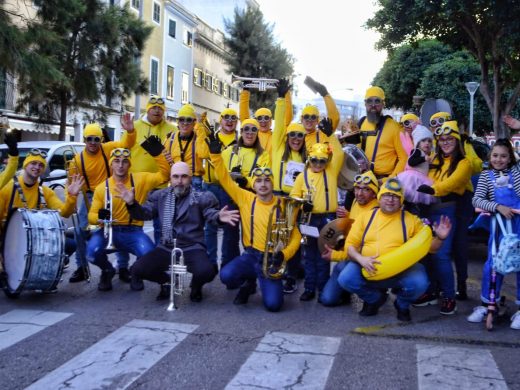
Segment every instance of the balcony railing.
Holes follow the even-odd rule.
[[[14,82],[4,79],[0,79],[0,110],[9,110],[14,111],[15,105],[15,89]]]

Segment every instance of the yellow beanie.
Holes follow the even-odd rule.
[[[412,121],[416,121],[416,122],[420,121],[419,117],[416,115],[412,113],[408,113],[404,115],[403,115],[400,120],[400,123],[404,123],[407,120]]]
[[[396,195],[399,197],[402,203],[404,199],[404,195],[401,183],[397,178],[389,178],[383,185],[380,190],[376,198],[380,201],[382,195],[388,193]]]
[[[451,120],[451,114],[447,112],[437,112],[430,117],[430,121],[437,118],[443,118],[446,120]]]
[[[24,160],[23,165],[24,170],[28,164],[32,162],[37,161],[42,163],[44,164],[44,170],[47,164],[45,159],[40,155],[34,155],[28,154]]]
[[[375,86],[371,86],[366,90],[365,99],[372,97],[377,97],[383,100],[385,100],[385,94],[383,89],[379,87]]]
[[[223,110],[220,115],[220,119],[221,119],[226,115],[233,115],[238,117],[237,111],[231,108],[227,108]]]
[[[319,110],[317,106],[312,105],[308,105],[303,108],[301,116],[303,117],[305,115],[316,115],[318,118],[319,116]]]
[[[266,115],[272,118],[272,113],[270,109],[266,108],[260,108],[254,113],[255,118],[258,118],[258,116],[266,116]]]
[[[166,113],[166,106],[163,98],[157,95],[151,95],[146,106],[146,112],[152,108],[154,107],[158,107],[162,109],[164,113],[165,111]]]
[[[376,177],[373,172],[369,170],[364,173],[359,175],[362,179],[365,178],[369,178],[370,182],[366,185],[377,195],[379,191],[379,183]],[[356,187],[365,183],[360,183],[354,182],[354,187]]]
[[[241,129],[247,125],[251,125],[259,129],[259,123],[256,119],[251,118],[244,120],[241,124]]]
[[[83,131],[83,135],[84,137],[93,136],[103,137],[103,133],[101,128],[99,124],[97,123],[91,123],[86,125]]]
[[[293,122],[289,124],[286,130],[287,133],[291,132],[295,132],[306,133],[306,131],[303,125],[299,123],[295,122]]]
[[[319,143],[315,143],[311,148],[309,153],[309,157],[326,158],[330,158],[331,152],[331,151],[328,145],[326,144]]]
[[[441,130],[441,134],[436,133],[436,137],[438,138],[442,135],[444,134],[452,136],[460,141],[461,139],[460,132],[459,130],[457,121],[447,121],[442,125]]]
[[[185,104],[179,109],[178,113],[178,117],[188,117],[196,119],[196,117],[195,108],[190,104]]]
[[[113,149],[110,155],[109,164],[110,168],[112,163],[116,157],[121,157],[129,161],[131,167],[131,153],[129,149],[121,148],[116,148],[114,149]],[[127,151],[128,155],[129,156],[116,156],[116,153],[125,153],[125,155]]]

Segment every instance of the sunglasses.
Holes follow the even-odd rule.
[[[294,138],[303,139],[305,135],[304,133],[298,132],[289,132],[288,135],[289,138]]]
[[[401,183],[398,179],[394,178],[389,178],[385,183],[385,188],[390,190],[393,191],[401,191],[402,189]]]
[[[270,116],[266,115],[261,115],[255,118],[259,121],[268,121],[272,118]]]
[[[187,117],[181,117],[177,119],[179,123],[183,123],[190,124],[195,122],[195,118]]]
[[[303,115],[303,119],[306,120],[316,120],[318,117],[316,115],[312,115],[307,114]]]
[[[265,176],[272,176],[272,171],[271,169],[267,167],[265,168],[258,167],[253,170],[252,175],[256,177]]]
[[[430,121],[430,127],[436,127],[440,126],[445,122],[449,120],[451,120],[451,118],[447,117],[449,118],[438,117],[440,118],[435,118],[431,120]]]
[[[111,154],[111,157],[130,157],[131,153],[129,149],[119,148],[117,148],[113,150]]]
[[[222,115],[222,119],[226,120],[227,121],[237,121],[238,117],[235,115],[231,115],[227,114],[223,116]]]
[[[363,175],[356,175],[354,178],[354,182],[357,184],[368,184],[372,183],[377,185],[377,184],[373,182],[373,181],[369,176]]]
[[[259,128],[246,126],[242,128],[242,132],[250,132],[254,133],[258,132],[258,129]]]
[[[328,161],[328,159],[324,158],[311,157],[309,160],[311,164],[318,165],[325,165]]]
[[[450,127],[451,126],[444,126],[436,129],[435,129],[434,133],[436,136],[447,135],[452,133],[456,133],[459,134],[459,131]]]
[[[148,102],[150,104],[161,104],[159,105],[165,104],[165,102],[163,98],[159,97],[151,97]]]
[[[365,99],[365,103],[369,105],[378,105],[382,103],[382,99],[378,98],[368,98],[370,99]]]
[[[28,154],[34,156],[40,156],[44,158],[46,158],[48,154],[47,153],[46,151],[35,148],[34,148],[30,150]]]
[[[87,136],[89,137],[85,137],[86,142],[93,143],[100,143],[101,141],[101,137],[97,136]]]

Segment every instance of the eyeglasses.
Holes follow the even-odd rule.
[[[435,129],[434,133],[436,136],[447,135],[451,133],[455,133],[459,134],[459,131],[449,126],[445,126]]]
[[[129,149],[119,148],[115,148],[111,153],[111,157],[130,157],[131,153]]]
[[[443,123],[452,119],[449,116],[448,118],[440,117],[438,118],[435,118],[430,120],[430,127],[435,127],[442,126]]]
[[[272,118],[270,116],[266,115],[261,115],[255,118],[259,121],[268,121]]]
[[[46,151],[35,148],[34,148],[30,150],[28,154],[34,156],[40,156],[44,158],[46,158],[48,154],[47,153]]]
[[[187,117],[180,117],[179,119],[178,117],[178,122],[181,123],[185,123],[190,124],[195,122],[195,118]]]
[[[305,135],[304,133],[298,132],[289,132],[288,135],[289,138],[294,138],[303,139]]]
[[[100,143],[101,141],[101,137],[97,136],[89,136],[85,137],[86,142],[93,143]]]
[[[378,105],[382,103],[382,99],[378,98],[368,98],[370,99],[365,99],[365,103],[369,105]]]
[[[161,104],[159,105],[165,104],[165,102],[163,98],[159,97],[151,97],[148,102],[150,104]]]
[[[312,121],[317,119],[318,118],[317,116],[313,114],[314,115],[305,114],[304,116],[303,114],[303,119],[306,120],[312,120]]]
[[[250,132],[254,133],[258,132],[258,129],[259,128],[246,126],[242,128],[242,132]]]
[[[354,182],[357,184],[368,184],[372,183],[377,185],[369,176],[363,175],[356,175],[354,178]]]
[[[385,183],[385,188],[390,190],[393,191],[401,191],[402,189],[401,183],[398,179],[394,178],[389,178]]]
[[[325,165],[328,161],[328,159],[324,158],[311,157],[309,160],[311,164],[318,165]]]
[[[272,176],[272,171],[270,168],[266,167],[264,168],[258,167],[253,170],[252,175],[256,177],[265,176]]]
[[[237,121],[238,117],[235,115],[231,115],[227,114],[221,117],[223,118],[223,119],[227,121]]]
[[[410,120],[404,120],[406,121],[402,122],[403,126],[406,127],[411,127],[411,126],[413,122]]]

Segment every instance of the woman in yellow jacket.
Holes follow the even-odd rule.
[[[429,217],[432,223],[439,222],[441,215],[448,216],[453,225],[450,233],[439,250],[433,256],[433,276],[430,271],[430,286],[428,292],[413,305],[420,306],[437,303],[438,298],[435,291],[435,282],[439,284],[442,292],[441,314],[448,315],[454,314],[456,310],[454,276],[451,261],[455,227],[458,222],[455,217],[457,201],[463,196],[466,191],[472,190],[471,179],[472,168],[471,163],[465,156],[457,121],[448,121],[435,131],[435,135],[437,142],[436,155],[430,165],[429,177],[433,179],[434,183],[431,187],[426,185],[419,186],[418,191],[439,197],[440,202],[431,207]]]

